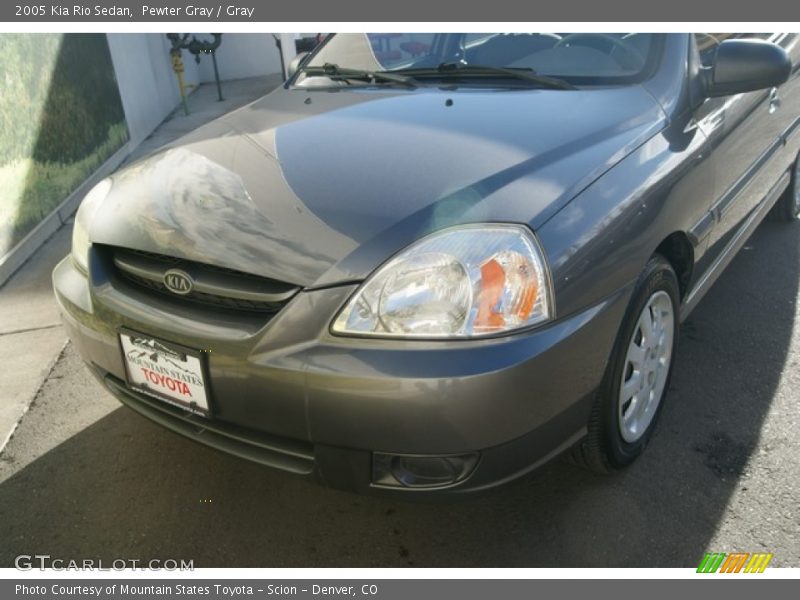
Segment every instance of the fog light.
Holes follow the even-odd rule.
[[[477,453],[458,455],[432,456],[411,456],[373,453],[373,483],[377,485],[397,487],[420,488],[426,487],[430,488],[448,486],[465,479],[472,471],[477,464],[479,455]]]

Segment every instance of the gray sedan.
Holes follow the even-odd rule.
[[[796,77],[800,36],[793,34],[337,34],[291,64],[287,84],[114,174],[89,191],[76,216],[72,252],[53,271],[55,291],[70,337],[91,371],[124,404],[177,433],[246,459],[353,491],[428,495],[482,490],[510,480],[561,454],[595,471],[610,472],[632,464],[650,440],[668,389],[680,325],[766,214],[795,222],[800,212],[800,78]]]

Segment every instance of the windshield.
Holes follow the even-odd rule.
[[[332,64],[342,69],[376,72],[407,73],[417,78],[421,75],[438,79],[457,77],[463,79],[476,71],[475,66],[495,69],[494,78],[504,78],[499,69],[513,69],[583,85],[605,85],[640,81],[648,75],[656,60],[662,34],[634,33],[604,34],[590,33],[343,33],[331,37],[304,66],[311,68],[311,73],[301,74],[296,83],[321,75],[313,70]],[[442,69],[442,64],[453,68]]]

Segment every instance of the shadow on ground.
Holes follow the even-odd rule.
[[[70,417],[59,413],[57,401],[36,403],[5,455],[7,478],[0,486],[0,566],[12,566],[15,555],[41,553],[68,558],[193,558],[196,566],[695,566],[724,520],[740,518],[726,510],[735,492],[759,510],[775,495],[765,487],[747,492],[752,461],[773,458],[780,475],[780,450],[760,441],[761,428],[778,390],[784,368],[790,364],[798,282],[798,247],[800,228],[766,222],[760,228],[684,327],[671,392],[657,432],[645,457],[626,473],[603,479],[558,461],[523,479],[487,495],[448,504],[405,503],[333,491],[203,448],[155,426],[125,408],[118,408],[35,459],[14,469],[15,444],[23,444],[25,435],[45,435],[49,422]],[[796,544],[775,559],[797,565],[800,561]],[[96,383],[86,393],[85,403],[105,394]],[[73,353],[71,372],[83,371]]]

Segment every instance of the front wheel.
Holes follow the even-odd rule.
[[[604,379],[596,395],[588,428],[588,435],[572,452],[573,461],[594,471],[607,473],[627,466],[640,455],[652,435],[669,385],[678,333],[679,291],[677,277],[669,262],[656,254],[648,263],[638,282],[613,349]]]

